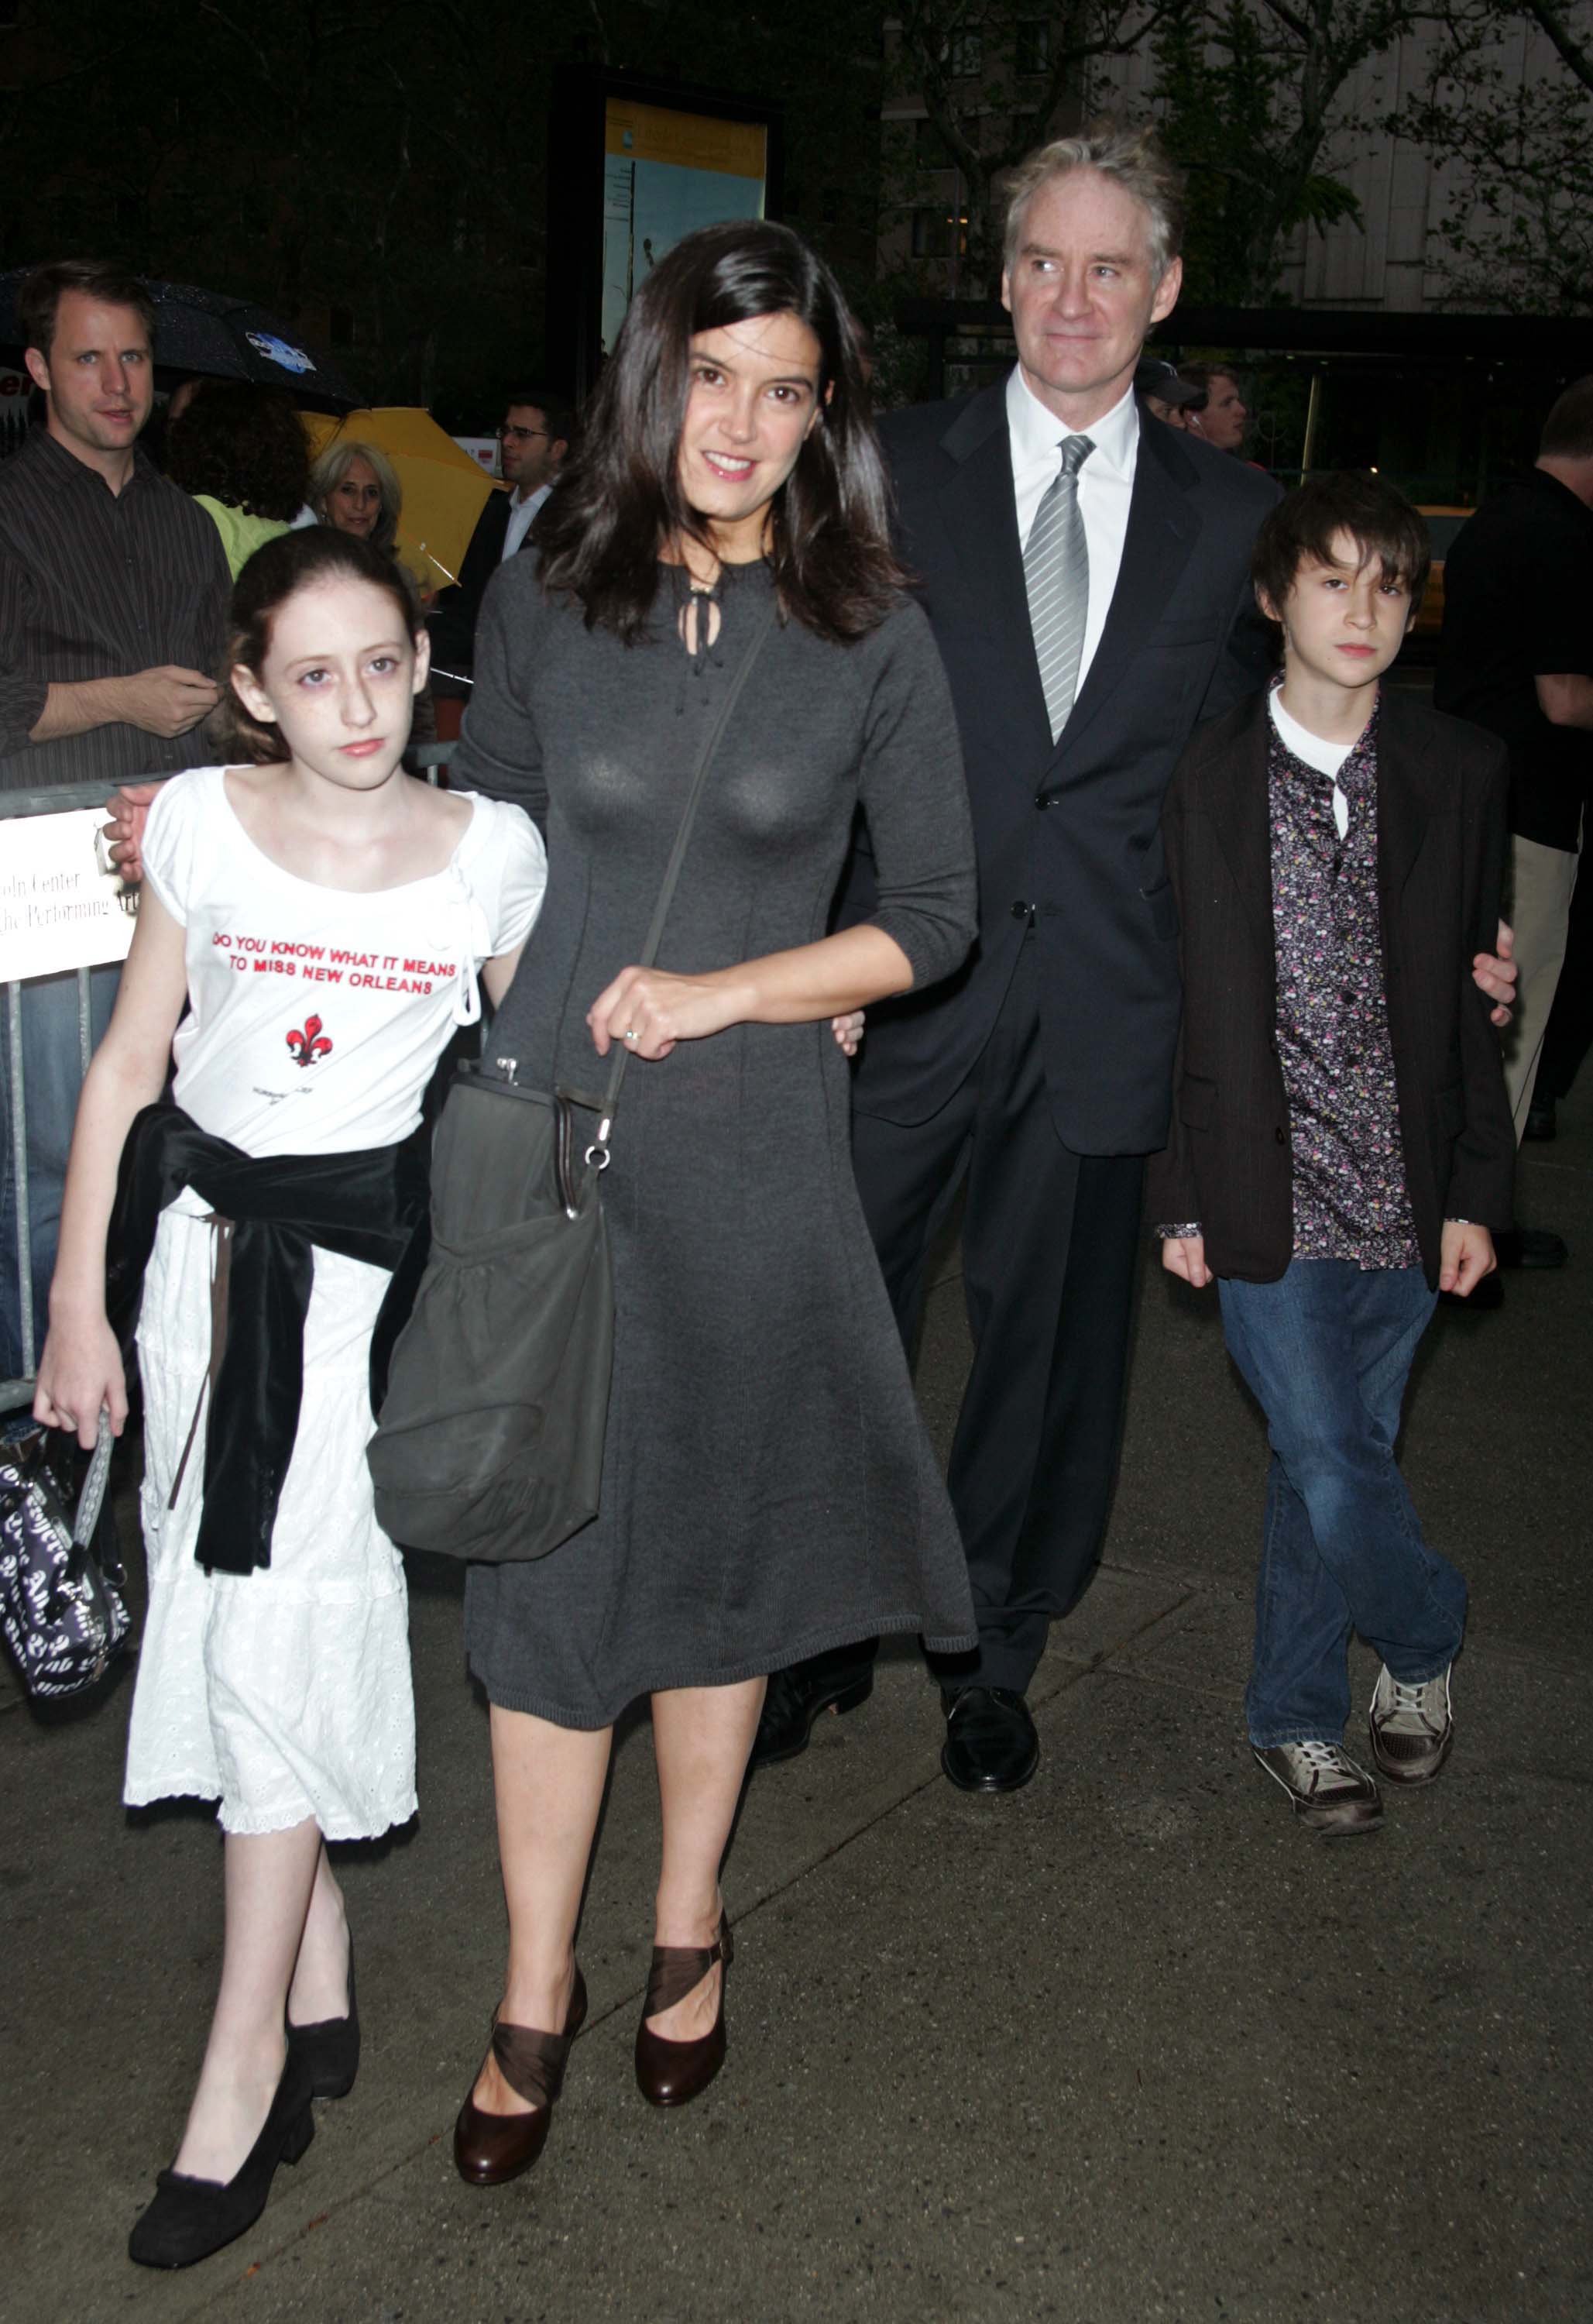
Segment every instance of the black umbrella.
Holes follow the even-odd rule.
[[[157,365],[183,373],[289,387],[307,401],[344,410],[363,401],[361,392],[304,337],[263,309],[246,300],[190,286],[141,278],[156,308],[154,355]],[[0,275],[0,345],[20,346],[15,313],[16,293],[30,270],[21,268]]]

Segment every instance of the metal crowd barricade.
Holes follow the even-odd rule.
[[[453,759],[457,745],[452,741],[411,746],[406,753],[406,763],[435,786]]]
[[[22,1023],[22,985],[32,979],[5,983],[5,1038],[10,1072],[10,1127],[16,1230],[14,1256],[18,1277],[23,1375],[0,1381],[0,1415],[32,1405],[37,1355],[33,1311],[31,1218],[26,1130],[26,1098]],[[101,781],[36,790],[0,791],[0,820],[14,820],[68,811],[103,808],[112,785]],[[77,969],[80,1068],[86,1075],[92,1051],[91,966]]]

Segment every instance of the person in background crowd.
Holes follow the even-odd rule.
[[[1173,364],[1159,358],[1143,358],[1135,371],[1135,390],[1153,416],[1175,429],[1189,429],[1193,413],[1205,406],[1207,390],[1185,381]]]
[[[1330,1837],[1371,1830],[1383,1816],[1377,1781],[1344,1751],[1351,1628],[1383,1658],[1368,1715],[1372,1757],[1386,1783],[1419,1786],[1440,1775],[1453,1740],[1449,1671],[1462,1640],[1467,1591],[1459,1571],[1426,1541],[1394,1456],[1405,1382],[1441,1289],[1464,1299],[1493,1271],[1490,1230],[1509,1222],[1515,1146],[1496,1030],[1472,963],[1496,927],[1504,853],[1505,753],[1496,740],[1380,684],[1420,604],[1430,561],[1425,529],[1413,508],[1374,475],[1313,477],[1268,515],[1255,548],[1257,598],[1283,637],[1282,683],[1199,732],[1174,772],[1163,816],[1163,843],[1177,903],[1184,999],[1170,1143],[1151,1165],[1148,1204],[1168,1270],[1199,1290],[1217,1277],[1228,1351],[1266,1415],[1271,1459],[1246,1718],[1254,1755],[1307,1830]]]
[[[1445,604],[1433,703],[1501,736],[1510,750],[1510,854],[1506,912],[1515,932],[1521,999],[1506,1048],[1506,1074],[1518,1137],[1524,1128],[1566,948],[1570,916],[1593,771],[1593,374],[1568,386],[1547,415],[1534,470],[1493,493],[1460,529],[1445,564]],[[1560,1266],[1567,1255],[1563,1239],[1544,1230],[1520,1229],[1502,1240],[1501,1261],[1536,1268]]]
[[[189,375],[181,379],[168,397],[162,416],[168,428],[175,424],[185,413],[206,382],[202,375]]]
[[[1526,1140],[1547,1143],[1558,1135],[1557,1105],[1569,1095],[1593,1040],[1593,886],[1579,880],[1572,897],[1568,925],[1567,948],[1544,1039],[1524,1132]]]
[[[44,397],[45,422],[0,469],[0,788],[17,789],[102,781],[107,791],[130,779],[186,768],[206,755],[199,730],[216,701],[229,576],[216,527],[186,493],[160,475],[137,443],[152,409],[152,304],[137,279],[101,263],[63,262],[39,267],[21,287],[17,312],[30,375]],[[41,1317],[54,1259],[65,1169],[80,1076],[78,979],[71,973],[28,981],[21,996],[27,1134],[26,1157],[14,1150],[8,1044],[0,1041],[0,1375],[21,1371],[23,1289],[17,1277],[15,1222],[19,1169],[26,1166],[35,1311]],[[108,1021],[119,973],[108,966],[92,972],[92,1033],[97,1040]]]
[[[356,440],[336,438],[317,458],[308,475],[308,499],[318,521],[365,540],[381,556],[396,558],[398,530],[402,508],[401,488],[394,467],[378,447]]]
[[[191,494],[217,524],[233,579],[257,548],[291,528],[308,497],[309,469],[308,445],[294,404],[285,391],[246,383],[214,380],[204,383],[167,430],[167,472],[171,481]]]
[[[445,678],[448,671],[468,676],[474,660],[475,630],[484,589],[500,565],[527,545],[532,525],[556,483],[574,435],[574,420],[565,402],[541,388],[527,387],[511,392],[499,436],[502,472],[510,491],[492,493],[482,511],[461,565],[458,583],[439,591],[429,622],[434,653]]]
[[[1250,413],[1242,400],[1236,375],[1220,366],[1193,364],[1179,365],[1180,376],[1187,384],[1206,390],[1206,402],[1192,413],[1187,424],[1191,432],[1218,449],[1238,455],[1241,452]]]

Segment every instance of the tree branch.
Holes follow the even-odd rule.
[[[1574,37],[1551,0],[1525,0],[1528,10],[1554,45],[1566,66],[1587,88],[1593,92],[1593,53]]]

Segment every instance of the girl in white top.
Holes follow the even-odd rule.
[[[454,1028],[480,1016],[477,974],[494,1002],[507,987],[543,895],[543,844],[518,807],[435,790],[403,775],[400,762],[428,657],[401,585],[360,540],[319,530],[268,543],[243,570],[235,596],[231,687],[253,765],[193,770],[162,788],[143,838],[143,899],[114,1019],[87,1078],[78,1117],[35,1414],[92,1443],[102,1406],[119,1434],[128,1410],[122,1364],[105,1310],[106,1238],[122,1146],[136,1113],[160,1097],[175,1052],[174,1101],[201,1130],[255,1157],[346,1152],[398,1143],[419,1124],[423,1090]],[[220,1991],[200,2080],[174,2166],[133,2233],[134,2258],[181,2265],[241,2234],[262,2207],[277,2161],[296,2159],[309,2134],[309,2095],[346,2088],[357,2051],[346,1921],[324,1842],[375,1836],[414,1813],[414,1734],[403,1568],[375,1521],[364,1456],[372,1429],[366,1360],[386,1270],[318,1248],[304,1333],[304,1397],[264,1568],[208,1572],[196,1562],[204,1461],[182,1453],[210,1369],[211,1206],[189,1186],[161,1214],[140,1319],[150,1604],[133,1706],[125,1796],[134,1805],[178,1793],[218,1798],[226,1843],[226,1931]]]

